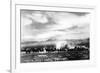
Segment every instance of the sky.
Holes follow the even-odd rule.
[[[52,11],[42,11],[36,10],[38,11],[34,10],[21,10],[21,41],[45,41],[50,39],[59,40],[75,39],[82,39],[89,38],[89,27],[91,18],[90,17],[90,13],[82,12],[68,12]]]

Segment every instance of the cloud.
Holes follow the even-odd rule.
[[[51,38],[54,38],[58,40],[71,39],[80,39],[89,37],[89,30],[90,18],[90,14],[88,13],[81,13],[77,12],[79,13],[74,12],[76,13],[72,12],[56,12],[40,11],[26,11],[25,13],[25,10],[23,14],[22,12],[21,19],[22,19],[21,21],[21,25],[23,25],[22,28],[22,40],[26,40],[41,41],[45,41]]]
[[[70,14],[69,15],[71,16],[65,16],[61,17],[63,16],[59,17],[55,16],[59,19],[55,22],[57,22],[57,25],[49,26],[47,27],[51,30],[56,30],[67,29],[73,27],[73,26],[82,27],[89,24],[90,20],[90,19],[89,15],[83,16],[78,17],[80,16],[74,16]]]
[[[49,22],[48,21],[47,17],[41,13],[33,13],[29,16],[26,17],[31,17],[32,19],[33,20],[39,23],[43,23],[41,24],[45,23]]]

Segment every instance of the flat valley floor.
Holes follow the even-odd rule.
[[[32,53],[34,52],[28,53],[26,54],[25,52],[21,52],[21,63],[25,63],[36,62],[48,62],[61,61],[67,61],[80,60],[89,60],[89,49],[86,49],[84,50],[79,51],[75,50],[62,51],[56,52],[50,52],[42,53],[36,52]]]

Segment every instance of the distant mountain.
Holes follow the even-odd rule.
[[[33,43],[44,42],[57,41],[67,41],[70,42],[68,41],[73,42],[89,42],[90,39],[89,38],[81,39],[69,39],[63,40],[59,40],[52,38],[49,39],[45,41],[24,41],[20,43]]]
[[[27,46],[40,45],[53,45],[61,41],[62,43],[62,41],[66,41],[67,43],[67,45],[74,46],[78,45],[81,46],[85,46],[89,47],[90,45],[89,46],[90,42],[89,43],[90,39],[88,38],[85,39],[73,39],[61,40],[49,39],[45,41],[27,41],[21,42],[21,46]]]
[[[65,41],[89,41],[89,38],[85,38],[83,39],[66,39]],[[51,38],[47,40],[45,41],[57,41],[57,38]],[[58,40],[58,41],[64,41],[65,40]]]

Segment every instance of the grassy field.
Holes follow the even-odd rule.
[[[66,51],[52,52],[44,53],[34,52],[33,54],[33,52],[29,54],[27,54],[23,52],[21,52],[21,63],[25,63],[36,62],[48,62],[61,61],[66,61],[79,60],[89,60],[89,50],[77,51],[72,51],[68,50],[70,51]]]

